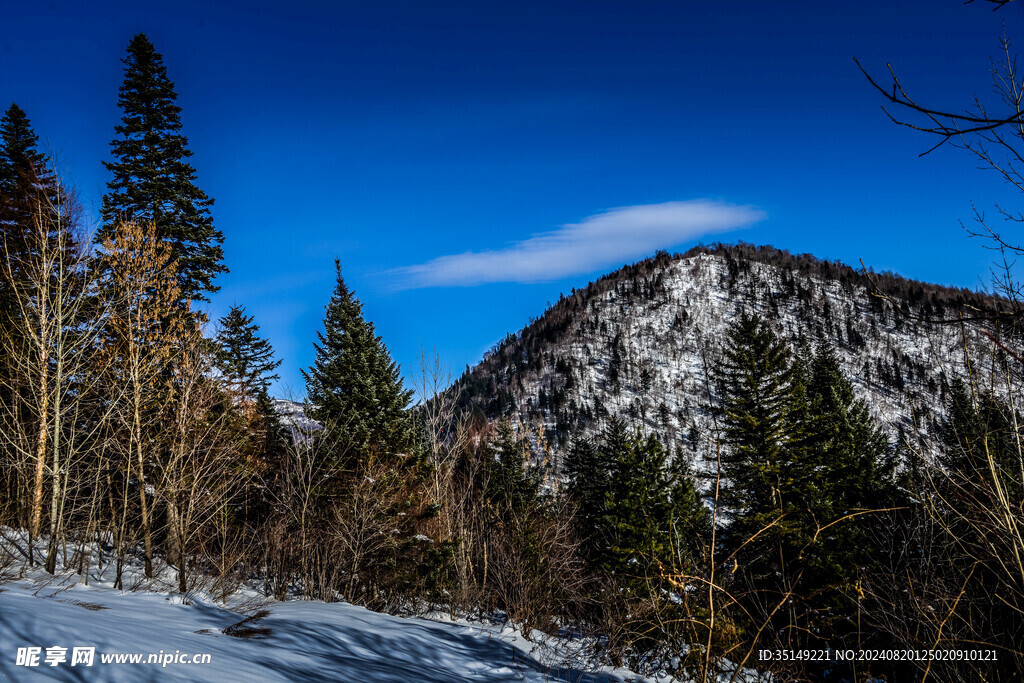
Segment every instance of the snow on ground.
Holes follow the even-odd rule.
[[[197,591],[185,597],[158,591],[159,583],[148,584],[151,590],[119,591],[112,586],[112,566],[105,566],[102,573],[92,569],[88,586],[73,571],[52,577],[37,568],[0,584],[0,679],[18,681],[49,680],[82,681],[317,681],[535,681],[605,683],[647,680],[624,670],[590,672],[550,646],[537,646],[507,627],[390,616],[348,604],[307,601],[266,602],[256,590],[242,588],[227,602],[244,613],[220,606],[209,594]],[[223,632],[259,610],[270,611],[265,617],[235,627],[234,631],[269,628],[269,633],[240,637]],[[139,654],[144,662],[156,654],[155,663],[103,663],[102,656],[113,654]],[[76,647],[95,648],[92,666],[71,664]],[[142,585],[136,569],[131,568],[125,586]],[[38,648],[38,666],[23,665],[32,648]],[[197,655],[209,655],[209,663],[182,663]],[[46,660],[50,653],[67,660],[50,667]],[[164,579],[173,579],[173,570],[165,570]]]

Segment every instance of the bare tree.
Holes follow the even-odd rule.
[[[30,482],[26,494],[30,562],[33,554],[32,541],[41,534],[45,506],[44,492],[49,484],[49,543],[46,561],[47,572],[55,571],[57,552],[66,530],[66,508],[69,486],[77,482],[71,470],[86,457],[90,433],[83,425],[84,405],[95,389],[93,352],[103,315],[93,296],[95,292],[86,241],[77,233],[79,211],[74,197],[56,180],[52,199],[41,194],[33,210],[22,251],[15,257],[5,236],[1,275],[15,305],[2,342],[9,374],[4,379],[9,400],[3,403],[0,419],[0,436],[6,451],[14,457],[13,467],[22,481]]]
[[[114,401],[109,418],[111,450],[120,453],[124,469],[120,529],[127,524],[129,481],[137,480],[138,505],[145,551],[145,575],[153,576],[153,534],[150,475],[153,468],[150,449],[158,431],[164,428],[163,418],[171,388],[171,363],[181,350],[181,341],[188,323],[175,308],[180,292],[177,284],[176,267],[168,248],[157,236],[153,225],[123,222],[103,246],[106,278],[104,295],[113,301],[106,332],[107,386],[112,393],[123,387],[118,400]],[[123,554],[124,533],[120,533],[119,553]]]
[[[885,86],[874,77],[856,60],[857,65],[875,90],[881,94],[887,103],[881,108],[895,124],[929,135],[936,141],[921,156],[947,145],[965,150],[986,168],[996,172],[1004,182],[1024,193],[1024,78],[1004,28],[999,44],[999,58],[992,63],[991,74],[994,100],[987,100],[976,94],[968,105],[960,111],[936,107],[917,98],[900,79],[892,65],[888,65],[889,81]],[[963,225],[969,236],[982,238],[1001,255],[994,279],[996,290],[1010,300],[1017,317],[1021,316],[1021,289],[1012,276],[1012,267],[1016,258],[1024,254],[1024,246],[1019,239],[1008,237],[976,206],[973,210],[973,226]],[[1000,219],[1013,225],[1024,223],[1024,214],[996,204],[995,208]],[[1014,0],[984,0],[997,10]]]
[[[231,430],[227,410],[218,410],[227,399],[210,376],[211,358],[197,328],[193,328],[190,335],[184,338],[173,361],[172,390],[167,406],[169,428],[162,435],[166,442],[158,450],[160,462],[154,488],[155,498],[165,506],[168,529],[168,555],[178,565],[178,592],[186,592],[189,559],[199,544],[199,537],[209,529],[228,503],[232,467],[237,461],[236,447],[237,441]]]

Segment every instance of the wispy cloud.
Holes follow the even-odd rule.
[[[441,286],[472,286],[486,283],[505,282],[529,283],[552,280],[625,263],[702,236],[746,227],[765,218],[764,212],[754,207],[709,200],[693,200],[616,208],[496,250],[445,255],[426,262],[390,271],[398,288],[407,289]]]

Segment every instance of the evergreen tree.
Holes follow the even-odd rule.
[[[805,447],[807,372],[802,358],[795,361],[788,345],[759,317],[742,314],[730,328],[718,381],[726,448],[722,460],[724,477],[722,499],[732,519],[720,537],[724,542],[723,556],[733,558],[732,579],[740,584],[734,591],[744,596],[744,612],[763,620],[781,600],[791,607],[775,612],[768,634],[784,634],[776,645],[797,647],[807,626],[802,605],[796,604],[803,588],[803,553],[813,537],[815,519],[807,505],[808,489],[814,486],[812,469]]]
[[[801,447],[811,470],[800,491],[802,503],[809,516],[803,520],[808,546],[803,553],[805,605],[813,627],[838,639],[855,632],[857,584],[862,581],[869,583],[876,574],[884,548],[879,546],[878,525],[890,521],[891,514],[882,510],[905,505],[894,483],[894,460],[885,434],[870,416],[867,405],[854,397],[852,384],[843,372],[832,349],[823,343],[818,348],[810,365],[807,392],[806,423],[812,426]]]
[[[274,352],[268,340],[259,337],[259,327],[252,316],[246,316],[244,306],[232,306],[227,314],[219,320],[220,328],[215,341],[217,347],[216,356],[217,365],[230,391],[235,394],[253,400],[257,400],[266,395],[270,383],[280,377],[274,372],[281,364],[282,360],[274,360]]]
[[[711,537],[711,512],[704,504],[695,482],[688,462],[677,452],[668,467],[668,512],[670,539],[670,546],[673,551],[672,561],[676,571],[691,569],[702,557]]]
[[[60,210],[62,203],[59,198],[60,189],[56,177],[48,167],[45,156],[37,149],[38,139],[25,112],[13,102],[0,120],[0,221],[3,243],[0,247],[9,266],[10,276],[23,279],[25,263],[38,248],[32,248],[37,217],[44,221],[43,226],[59,223],[39,214],[52,214]]]
[[[223,234],[214,227],[210,211],[213,201],[195,184],[196,172],[186,159],[192,155],[186,138],[181,132],[180,108],[175,102],[177,96],[160,55],[145,35],[140,33],[130,40],[125,60],[125,79],[119,90],[119,105],[123,113],[121,123],[115,127],[116,138],[110,143],[114,161],[103,163],[113,175],[103,199],[101,212],[104,224],[96,237],[97,244],[109,237],[120,221],[153,222],[159,238],[171,246],[173,258],[179,263],[179,283],[184,300],[206,300],[206,294],[219,290],[213,283],[214,276],[228,269],[223,265]]]
[[[336,260],[337,281],[331,300],[326,309],[323,332],[318,333],[319,343],[314,343],[316,354],[314,365],[304,372],[311,417],[337,433],[344,433],[347,443],[364,453],[369,451],[397,453],[411,446],[411,428],[406,409],[413,393],[403,387],[399,369],[380,338],[375,335],[373,324],[363,319],[361,303],[349,289],[342,276],[340,261]]]
[[[651,572],[658,573],[667,558],[671,557],[670,512],[669,485],[665,450],[655,437],[642,438],[637,434],[616,452],[610,495],[609,528],[611,537],[609,567],[617,573],[636,578],[647,577]]]
[[[723,461],[727,484],[724,497],[734,518],[723,537],[749,591],[747,612],[766,614],[783,598],[788,608],[776,611],[770,633],[786,634],[781,642],[794,646],[812,644],[818,633],[837,640],[856,631],[856,581],[869,574],[876,561],[872,528],[878,524],[877,510],[893,506],[896,497],[888,444],[863,402],[855,400],[852,387],[829,346],[820,346],[813,357],[804,345],[795,356],[762,320],[743,314],[731,330],[719,381],[727,454]]]
[[[786,344],[777,338],[768,325],[758,318],[743,313],[730,330],[718,381],[722,404],[721,409],[728,449],[722,465],[729,484],[723,489],[723,499],[736,516],[729,533],[737,543],[742,543],[788,510],[792,485],[807,474],[805,464],[791,458],[793,446],[802,439],[802,427],[797,401],[802,383],[793,366],[791,353]]]
[[[0,120],[0,190],[5,198],[11,198],[19,188],[19,184],[27,182],[31,184],[45,183],[50,176],[47,167],[45,156],[37,149],[38,137],[32,129],[31,124],[26,114],[16,103],[12,103]]]
[[[259,336],[259,327],[252,316],[246,316],[244,306],[232,306],[228,314],[220,319],[220,329],[214,343],[216,348],[215,361],[229,395],[237,401],[236,407],[241,407],[246,426],[239,428],[250,435],[249,448],[261,464],[267,466],[280,458],[286,445],[285,430],[268,392],[269,384],[279,376],[274,372],[281,364],[282,360],[274,360],[274,352],[268,340]]]
[[[486,477],[485,495],[490,502],[495,505],[499,519],[508,522],[523,522],[533,513],[538,506],[540,496],[541,472],[527,462],[530,451],[529,441],[515,432],[510,422],[503,420],[499,425],[496,435],[490,446],[493,457],[488,460],[489,470]]]
[[[685,461],[678,456],[671,460],[657,437],[630,434],[622,419],[610,418],[596,445],[583,439],[574,443],[567,462],[567,495],[577,504],[577,525],[592,567],[617,574],[635,589],[647,586],[650,577],[672,570],[689,561],[702,546],[710,526],[710,516],[701,501]]]
[[[947,420],[942,426],[943,441],[938,464],[929,474],[926,488],[933,518],[940,523],[935,526],[939,565],[945,567],[955,591],[947,594],[965,606],[951,619],[969,625],[971,632],[982,636],[987,646],[1010,652],[1017,650],[1024,637],[1024,624],[1020,611],[1022,579],[1019,573],[1008,569],[1020,546],[1012,531],[1019,528],[1024,497],[1024,458],[1021,447],[1021,417],[1006,400],[980,388],[956,380],[950,385]],[[1008,657],[993,665],[990,680],[1021,680],[1021,662],[1020,657]]]
[[[941,429],[944,445],[940,458],[941,463],[951,471],[973,483],[989,497],[997,496],[997,488],[1003,487],[1010,500],[1024,500],[1024,487],[1020,467],[1020,449],[1017,429],[1013,426],[1018,422],[1007,404],[986,391],[975,396],[962,381],[956,380],[951,385],[947,404],[949,417]]]
[[[582,541],[582,548],[588,559],[593,564],[598,560],[602,551],[604,523],[607,512],[607,504],[611,483],[611,464],[602,457],[602,453],[591,440],[584,438],[575,438],[571,445],[565,461],[566,495],[576,504],[575,527]]]
[[[816,505],[822,518],[835,518],[871,508],[885,507],[894,503],[895,490],[892,485],[894,465],[886,435],[871,417],[867,405],[855,398],[852,384],[842,371],[839,362],[831,348],[823,344],[818,349],[812,362],[808,392],[808,423],[814,426],[806,445],[814,452],[812,463],[816,471],[825,473],[827,478],[817,477],[815,484],[820,497]]]

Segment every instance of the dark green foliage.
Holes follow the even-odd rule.
[[[38,249],[33,236],[37,228],[36,217],[39,216],[48,232],[55,227],[45,214],[55,214],[61,205],[57,178],[48,167],[45,155],[37,149],[38,139],[25,112],[13,102],[0,120],[0,224],[3,242],[0,246],[0,254],[7,260],[13,278],[24,280],[26,263]],[[0,280],[6,279],[0,274]]]
[[[286,433],[268,392],[269,383],[278,377],[274,372],[282,361],[274,359],[274,352],[268,340],[259,336],[259,327],[252,316],[245,316],[244,306],[232,306],[228,314],[219,320],[220,328],[214,341],[215,351],[214,359],[233,408],[240,410],[243,418],[237,429],[248,438],[244,449],[257,472],[272,480],[275,476],[269,470],[280,466],[287,440]]]
[[[611,483],[611,464],[589,439],[575,438],[570,447],[565,461],[566,493],[576,504],[575,522],[577,530],[583,543],[582,548],[592,565],[598,562],[604,541],[602,537]]]
[[[955,607],[949,608],[951,628],[958,629],[964,624],[987,646],[1011,654],[987,665],[983,672],[989,681],[1020,681],[1022,662],[1019,645],[1024,639],[1024,622],[1021,618],[1022,590],[1018,539],[1012,530],[1019,529],[1024,499],[1024,458],[1022,452],[1021,418],[1004,399],[976,386],[970,387],[955,379],[948,391],[948,418],[942,426],[943,445],[938,466],[931,468],[931,514],[940,522],[937,538],[925,540],[935,543],[931,554],[941,562],[942,571],[935,581],[949,584],[942,598],[951,603],[955,596]],[[978,677],[977,669],[965,663],[957,669],[962,680]],[[913,568],[920,573],[927,569],[919,561]]]
[[[625,576],[646,577],[661,570],[661,564],[672,555],[671,514],[665,450],[653,435],[646,438],[636,436],[615,450],[607,521],[610,543],[607,565],[611,571]]]
[[[723,499],[736,518],[729,531],[738,544],[773,522],[792,506],[793,485],[806,479],[808,464],[792,457],[793,446],[802,440],[804,426],[797,401],[800,390],[799,378],[795,376],[791,351],[760,319],[743,314],[730,331],[718,378],[722,418],[729,448],[722,467],[729,484],[723,489]]]
[[[130,40],[125,60],[125,79],[119,90],[118,103],[122,111],[122,122],[115,127],[116,138],[110,143],[114,162],[103,162],[113,175],[103,199],[101,212],[104,224],[95,237],[98,244],[110,235],[119,221],[129,220],[154,223],[159,237],[172,247],[172,253],[178,264],[178,275],[184,299],[206,301],[206,294],[219,290],[212,282],[217,274],[228,271],[223,264],[223,234],[214,227],[210,211],[213,201],[195,184],[196,172],[187,160],[192,155],[186,138],[181,132],[180,107],[175,103],[177,96],[160,55],[145,35],[140,33]]]
[[[877,579],[884,549],[883,536],[878,533],[879,524],[888,523],[907,502],[895,484],[893,451],[884,433],[871,417],[865,403],[854,398],[852,384],[843,373],[832,349],[821,345],[813,358],[809,374],[806,421],[810,428],[802,449],[811,469],[809,484],[804,491],[809,541],[801,559],[804,564],[803,588],[807,610],[814,612],[809,623],[836,640],[854,634],[859,585],[870,586]]]
[[[319,343],[315,343],[316,356],[313,366],[304,372],[311,417],[337,433],[344,435],[344,442],[360,452],[399,453],[409,448],[412,442],[410,421],[406,410],[413,393],[403,387],[400,371],[381,339],[375,335],[373,324],[363,319],[361,303],[349,289],[342,276],[340,261],[336,261],[337,281],[331,300],[326,309],[323,332],[318,333]]]
[[[684,665],[678,657],[680,647],[690,648],[694,613],[688,611],[688,596],[681,595],[680,588],[690,582],[686,577],[698,572],[710,541],[711,519],[691,477],[685,460],[678,455],[672,459],[655,436],[629,432],[622,420],[610,418],[596,444],[581,439],[574,442],[567,463],[566,495],[575,507],[575,523],[595,594],[601,596],[585,618],[609,630],[609,647],[637,665],[646,666],[668,651],[678,667]]]
[[[942,433],[945,444],[941,458],[943,466],[974,482],[994,504],[997,495],[996,479],[1010,501],[1024,501],[1024,483],[1020,467],[1020,435],[1015,426],[1017,420],[1005,402],[986,392],[975,394],[957,379],[950,387],[948,403],[949,418],[943,426]]]
[[[47,167],[45,156],[37,149],[38,139],[25,112],[13,102],[0,119],[0,139],[3,143],[0,147],[0,192],[9,201],[25,184],[45,186],[52,177]]]
[[[677,452],[667,468],[668,490],[668,510],[670,541],[673,552],[673,569],[677,572],[689,572],[703,558],[710,543],[712,519],[710,510],[705,506],[689,467],[689,463]]]
[[[664,448],[655,436],[630,435],[622,420],[613,417],[608,422],[597,445],[582,439],[574,443],[566,463],[567,482],[566,493],[577,507],[576,523],[591,565],[596,569],[618,575],[636,589],[648,584],[651,577],[678,570],[693,559],[702,547],[710,530],[710,516],[700,499],[684,460],[678,457],[670,461]]]
[[[822,345],[812,357],[804,345],[795,356],[763,321],[743,314],[730,331],[719,380],[722,420],[725,426],[727,454],[723,461],[727,485],[723,497],[733,518],[724,535],[726,556],[735,558],[738,579],[748,591],[746,613],[766,615],[781,601],[791,607],[776,612],[770,633],[785,633],[782,643],[812,645],[824,637],[837,646],[847,634],[854,634],[859,581],[870,575],[880,551],[873,526],[886,517],[882,509],[899,506],[889,445],[862,402],[854,399],[853,390],[831,349]]]
[[[491,443],[492,457],[489,462],[489,471],[485,476],[485,497],[495,506],[499,518],[506,521],[515,520],[524,520],[538,507],[542,477],[542,472],[527,461],[530,451],[529,442],[522,436],[516,433],[508,421],[504,421],[499,425],[495,438]]]
[[[244,306],[232,306],[228,314],[219,320],[220,328],[215,341],[217,347],[216,354],[217,366],[229,389],[237,395],[254,399],[265,395],[271,382],[279,377],[272,373],[281,365],[282,360],[274,360],[274,352],[268,340],[259,337],[259,327],[252,316],[246,316]]]

